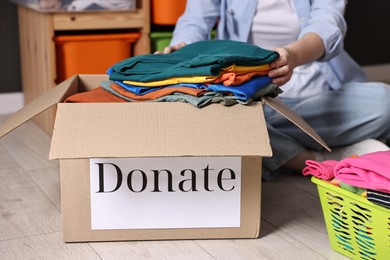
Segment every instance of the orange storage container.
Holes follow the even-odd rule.
[[[132,49],[133,43],[139,39],[141,33],[135,32],[133,33],[99,34],[87,35],[67,35],[55,36],[54,38],[56,49],[57,83],[62,81],[70,77],[75,74],[105,74],[108,68],[114,64],[133,55]]]
[[[186,0],[152,0],[151,5],[152,3],[152,23],[158,25],[175,25],[177,21],[177,19],[181,16],[185,9],[186,4]]]

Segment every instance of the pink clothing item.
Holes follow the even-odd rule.
[[[341,181],[353,186],[390,193],[390,150],[386,151],[381,151],[369,153],[360,156],[355,158],[346,158],[342,160],[335,166],[334,171],[335,177]]]
[[[312,175],[320,179],[326,180],[330,180],[334,178],[334,168],[338,161],[334,160],[326,160],[322,162],[320,162],[313,160],[306,160],[305,162],[307,166],[304,168],[302,172],[304,176],[311,175]]]

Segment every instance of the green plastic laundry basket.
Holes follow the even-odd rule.
[[[320,200],[332,249],[352,259],[363,259],[368,260],[377,259],[390,260],[390,209],[381,206],[368,201],[366,198],[331,184],[329,182],[312,177],[312,182],[317,184]]]

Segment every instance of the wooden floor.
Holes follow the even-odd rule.
[[[294,175],[285,175],[271,182],[262,184],[262,208],[261,235],[259,239],[219,240],[156,241],[83,243],[63,243],[62,238],[59,175],[58,161],[47,161],[51,138],[32,122],[28,122],[0,140],[0,259],[84,259],[169,259],[242,259],[246,260],[257,259],[348,259],[331,249],[326,230],[316,186],[306,177]],[[0,123],[6,119],[7,115],[0,115]]]

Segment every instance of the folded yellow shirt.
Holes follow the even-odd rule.
[[[269,70],[270,68],[270,64],[268,63],[266,64],[254,66],[242,66],[236,65],[234,64],[230,66],[223,69],[221,70],[224,72],[230,72],[241,73],[254,72],[258,71]]]
[[[219,77],[220,76],[190,76],[186,77],[176,77],[163,80],[148,82],[129,81],[127,80],[123,81],[123,83],[138,86],[148,87],[152,87],[168,85],[183,83],[206,83],[214,81],[215,79]]]

